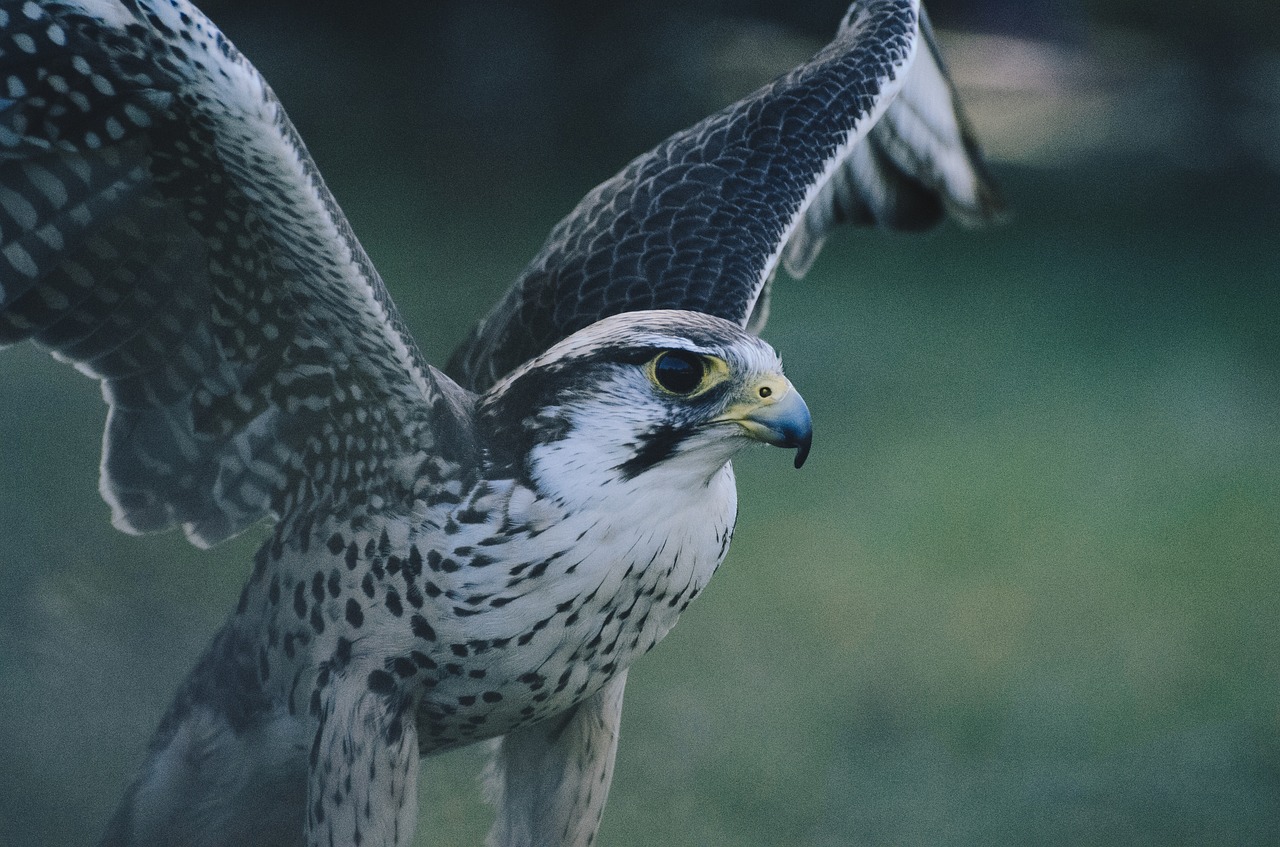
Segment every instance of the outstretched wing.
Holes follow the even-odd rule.
[[[801,278],[811,266],[830,230],[843,223],[910,231],[925,230],[939,223],[948,214],[967,226],[980,226],[1000,218],[1004,207],[986,168],[947,71],[925,10],[920,7],[917,55],[907,71],[901,88],[863,140],[854,144],[834,171],[827,176],[786,243],[781,263],[791,277]]]
[[[109,408],[100,484],[118,527],[135,533],[183,525],[191,541],[205,546],[232,535],[268,513],[280,514],[304,502],[323,501],[335,510],[371,509],[442,479],[441,454],[470,449],[459,423],[467,416],[468,395],[423,363],[381,283],[272,92],[254,69],[204,16],[183,0],[0,0],[0,346],[31,338],[101,382]]]
[[[861,0],[852,6],[833,42],[806,63],[749,96],[662,143],[591,192],[557,228],[505,297],[456,352],[447,370],[462,383],[478,390],[561,338],[607,315],[637,309],[676,308],[707,312],[758,329],[765,319],[763,294],[780,261],[797,277],[806,271],[830,228],[843,222],[918,230],[935,224],[948,212],[967,224],[991,221],[1002,207],[956,99],[919,0]]]

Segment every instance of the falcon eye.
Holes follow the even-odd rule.
[[[660,354],[654,361],[652,367],[653,379],[664,389],[676,395],[689,395],[702,385],[706,371],[706,364],[703,357],[686,351],[672,350]]]

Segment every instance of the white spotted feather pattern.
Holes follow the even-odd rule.
[[[0,344],[31,338],[101,381],[110,409],[100,485],[121,529],[142,532],[183,525],[192,540],[206,546],[234,534],[269,513],[282,515],[296,502],[322,496],[340,508],[363,509],[371,497],[389,500],[411,498],[420,478],[418,460],[450,458],[452,445],[433,444],[443,428],[432,416],[457,417],[466,401],[451,383],[421,362],[382,286],[268,86],[213,25],[185,2],[5,3],[0,9],[0,86],[8,95],[0,110]]]
[[[108,410],[99,488],[123,531],[182,529],[193,543],[210,546],[268,517],[274,521],[236,608],[177,694],[103,839],[104,846],[408,845],[414,836],[419,757],[489,738],[497,741],[487,787],[497,808],[492,847],[592,845],[610,789],[627,668],[668,633],[725,558],[737,514],[731,457],[753,441],[809,451],[810,415],[769,347],[742,327],[761,325],[775,266],[803,273],[832,225],[845,221],[918,229],[949,213],[972,223],[993,218],[999,207],[917,0],[856,2],[831,45],[780,79],[642,155],[582,201],[453,360],[458,383],[423,362],[379,279],[270,88],[222,34],[186,0],[0,0],[0,347],[30,339],[100,382]]]

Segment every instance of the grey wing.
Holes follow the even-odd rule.
[[[182,525],[193,543],[211,545],[271,513],[279,515],[303,501],[325,500],[333,509],[364,510],[411,493],[420,480],[441,480],[441,455],[466,450],[467,394],[422,362],[376,274],[271,91],[254,69],[203,15],[183,0],[0,0],[0,346],[30,338],[100,381],[109,407],[100,486],[120,528],[137,533]]]
[[[910,231],[924,230],[937,224],[948,214],[969,227],[990,223],[999,218],[1005,207],[987,171],[975,137],[962,110],[925,11],[920,9],[918,54],[907,71],[903,85],[865,138],[854,146],[818,190],[786,244],[781,263],[791,277],[803,277],[815,259],[828,232],[843,223]]]
[[[463,384],[478,389],[566,335],[607,315],[629,310],[675,308],[707,312],[757,329],[764,319],[768,283],[781,262],[796,276],[807,269],[829,229],[842,222],[910,229],[930,227],[948,212],[971,224],[995,218],[1002,207],[957,102],[918,0],[862,0],[851,7],[834,41],[808,61],[767,86],[660,144],[590,193],[558,226],[506,296],[455,353],[447,370]]]

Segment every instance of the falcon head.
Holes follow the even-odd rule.
[[[811,418],[803,399],[783,374],[779,358],[770,346],[729,321],[695,312],[662,310],[625,313],[609,317],[580,330],[498,382],[482,397],[478,411],[489,476],[514,476],[560,499],[575,499],[608,486],[627,488],[631,483],[658,478],[682,488],[709,481],[744,446],[758,442],[797,449],[796,466],[802,465],[811,443]]]

